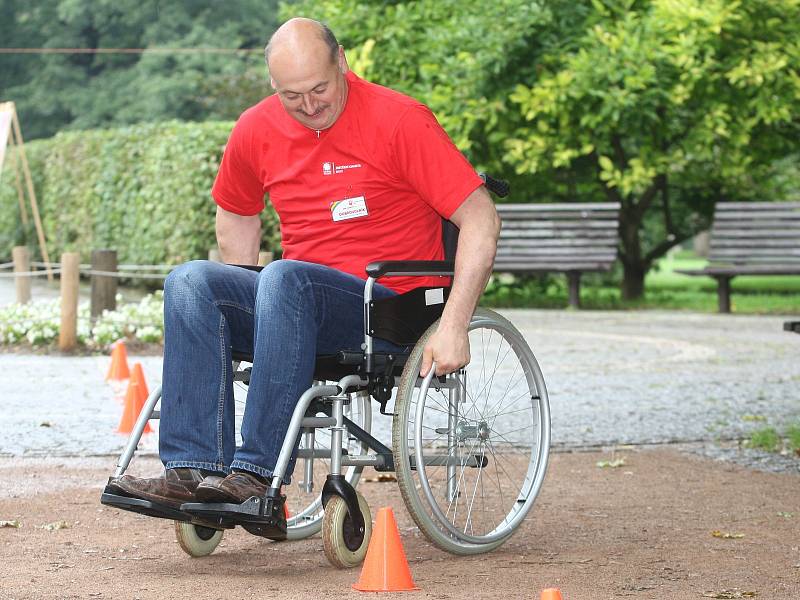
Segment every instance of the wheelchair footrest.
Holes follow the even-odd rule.
[[[224,527],[241,526],[254,535],[275,540],[281,540],[286,539],[286,521],[283,511],[283,504],[270,497],[265,498],[254,496],[249,498],[240,504],[232,503],[185,503],[181,505],[181,511],[207,522],[217,523]]]
[[[101,496],[101,504],[128,511],[153,517],[179,521],[212,528],[232,528],[234,525],[227,525],[202,519],[172,507],[150,501],[121,494],[112,487],[106,486]]]
[[[107,487],[101,496],[101,503],[105,505],[154,517],[186,522],[190,522],[192,519],[191,515],[171,507],[146,500],[118,494],[109,491]]]

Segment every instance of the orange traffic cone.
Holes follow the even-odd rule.
[[[140,363],[135,363],[125,397],[123,414],[117,431],[120,433],[130,434],[149,394],[145,380],[142,368]],[[143,433],[148,433],[152,431],[148,421],[145,425]]]
[[[542,591],[541,595],[540,600],[562,600],[562,594],[558,588],[547,588]]]
[[[120,340],[113,344],[111,356],[111,363],[105,380],[119,381],[130,378],[130,372],[127,360],[127,353],[124,341]]]
[[[392,509],[388,506],[378,510],[375,525],[364,562],[359,581],[352,586],[355,590],[377,592],[402,591],[418,590],[414,583],[401,541],[399,532]]]

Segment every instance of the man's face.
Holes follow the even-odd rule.
[[[271,84],[276,91],[283,106],[289,115],[308,128],[319,130],[330,128],[343,111],[347,96],[347,83],[345,77],[347,67],[341,48],[336,61],[331,61],[329,53],[316,53],[300,63],[296,60],[288,61],[279,56],[270,62],[271,72]]]

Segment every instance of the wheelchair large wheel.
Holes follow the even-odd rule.
[[[300,540],[316,534],[322,529],[324,513],[321,498],[321,492],[327,476],[330,472],[330,433],[327,429],[321,428],[314,431],[313,440],[301,432],[299,451],[311,449],[319,456],[313,459],[312,486],[307,485],[306,459],[298,458],[292,477],[292,484],[283,488],[287,497],[286,504],[289,514],[287,521],[287,540]],[[344,406],[344,416],[369,433],[371,427],[371,406],[369,397],[365,394],[351,394],[349,403]],[[236,404],[236,424],[237,446],[241,444],[240,431],[246,396],[247,386],[239,380],[241,376],[235,375],[234,397]],[[351,436],[345,440],[344,447],[350,455],[366,454],[369,448]],[[350,466],[342,469],[346,479],[354,488],[358,484],[363,468]],[[234,363],[234,371],[240,373],[245,365]]]
[[[429,540],[442,549],[455,554],[477,554],[497,548],[512,535],[532,507],[545,475],[550,441],[550,421],[548,397],[541,371],[533,354],[520,332],[505,318],[491,310],[477,309],[472,318],[469,331],[471,361],[465,368],[443,379],[434,377],[428,386],[418,377],[425,345],[438,326],[438,322],[432,325],[414,347],[404,369],[397,393],[393,426],[393,452],[399,487],[411,516]]]

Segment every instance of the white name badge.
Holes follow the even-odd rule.
[[[331,208],[332,220],[336,222],[366,216],[368,215],[366,201],[364,196],[356,196],[331,203]]]

